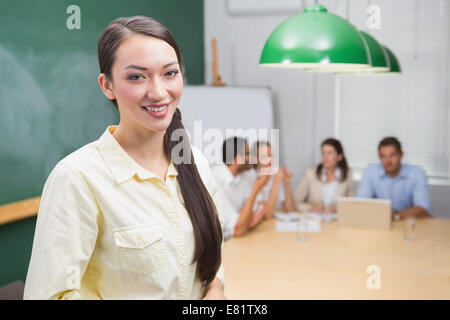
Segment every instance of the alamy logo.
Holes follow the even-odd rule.
[[[279,165],[279,129],[261,129],[251,128],[247,129],[237,128],[231,129],[229,128],[225,129],[225,135],[220,129],[214,128],[209,128],[203,131],[203,125],[202,121],[194,121],[193,138],[190,131],[183,129],[177,129],[172,132],[170,139],[174,144],[171,153],[171,159],[174,164],[191,164],[190,152],[186,152],[192,140],[194,145],[200,149],[207,159],[218,159],[222,152],[223,142],[225,138],[234,137],[242,137],[249,141],[265,141],[271,144],[271,152],[270,157],[267,153],[267,149],[258,153],[258,157],[251,157],[247,160],[244,158],[237,160],[236,164],[258,164],[258,159],[260,160],[259,164],[266,165],[260,172],[261,175],[273,175],[278,171]],[[236,147],[241,154],[245,154],[245,145],[235,147],[233,143],[230,150]],[[234,163],[234,159],[228,159],[224,164],[230,164]],[[215,161],[209,164],[217,164]],[[222,163],[221,159],[218,163]]]
[[[66,27],[70,30],[77,29],[81,29],[81,11],[79,6],[75,5],[71,5],[67,7],[66,12],[66,13],[71,15],[67,17],[66,23]]]
[[[367,267],[366,273],[371,274],[366,281],[366,285],[369,290],[374,290],[374,289],[378,290],[381,289],[381,270],[379,266],[377,265],[371,265]]]
[[[80,280],[81,282],[80,275],[80,267],[76,265],[71,265],[67,267],[66,272],[69,275],[66,281],[66,285],[69,291],[70,290],[79,290],[80,288]],[[78,299],[80,298],[80,294],[76,291],[73,296],[70,298],[74,299]]]
[[[373,5],[367,6],[366,13],[369,15],[367,21],[366,25],[369,30],[377,30],[381,29],[381,10],[379,6]]]

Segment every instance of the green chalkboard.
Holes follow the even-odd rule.
[[[151,16],[166,25],[173,34],[182,51],[186,67],[186,79],[188,84],[203,84],[204,63],[203,52],[203,0],[129,0],[125,1],[115,0],[5,0],[0,2],[0,205],[40,195],[47,176],[58,161],[80,147],[98,138],[109,124],[118,124],[118,112],[104,96],[97,84],[97,78],[99,71],[97,59],[97,39],[103,29],[117,17],[139,15]],[[15,280],[25,280],[33,237],[35,217],[0,226],[0,286]],[[66,20],[72,14],[65,12],[71,4],[80,7],[81,29],[67,29]]]

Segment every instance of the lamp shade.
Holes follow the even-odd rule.
[[[401,68],[399,63],[396,57],[392,51],[388,48],[385,46],[383,46],[384,49],[386,54],[388,57],[390,69],[389,73],[401,73]]]
[[[369,34],[361,30],[360,33],[363,38],[369,52],[370,64],[367,68],[355,70],[342,70],[339,68],[335,68],[331,71],[335,73],[352,73],[359,74],[363,73],[386,72],[390,70],[388,54],[380,43],[373,37]]]
[[[389,62],[381,45],[376,39],[369,34],[361,30],[360,32],[364,39],[367,45],[371,62],[370,65],[369,71],[374,72],[382,72],[389,71]]]
[[[260,59],[260,66],[299,68],[328,68],[332,67],[361,68],[368,68],[369,59],[364,41],[357,29],[346,20],[336,15],[328,13],[326,8],[319,4],[314,4],[305,8],[304,12],[295,15],[282,22],[271,34],[265,44]]]

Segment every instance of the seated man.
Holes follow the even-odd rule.
[[[381,164],[377,164],[369,165],[365,170],[357,192],[357,197],[387,199],[391,200],[393,218],[399,219],[414,216],[420,218],[430,216],[430,204],[429,189],[425,172],[418,166],[403,164],[401,162],[403,155],[401,144],[395,137],[385,137],[379,144],[378,148]]]
[[[243,178],[244,172],[248,170],[252,167],[249,163],[249,147],[245,139],[235,137],[224,140],[223,147],[223,164],[218,164],[212,167],[212,171],[218,188],[222,195],[222,205],[224,221],[224,230],[223,230],[225,241],[233,236],[239,237],[243,235],[250,229],[254,227],[261,221],[264,216],[265,210],[253,211],[254,204],[259,193],[268,182],[270,176],[263,176],[256,179],[250,183],[248,179]]]

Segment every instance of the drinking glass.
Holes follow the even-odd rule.
[[[307,219],[302,217],[298,222],[297,229],[297,241],[303,242],[307,241],[308,222]]]
[[[415,233],[416,225],[416,218],[414,217],[408,217],[405,219],[404,230],[404,239],[407,241],[412,241],[416,239],[416,231]]]

